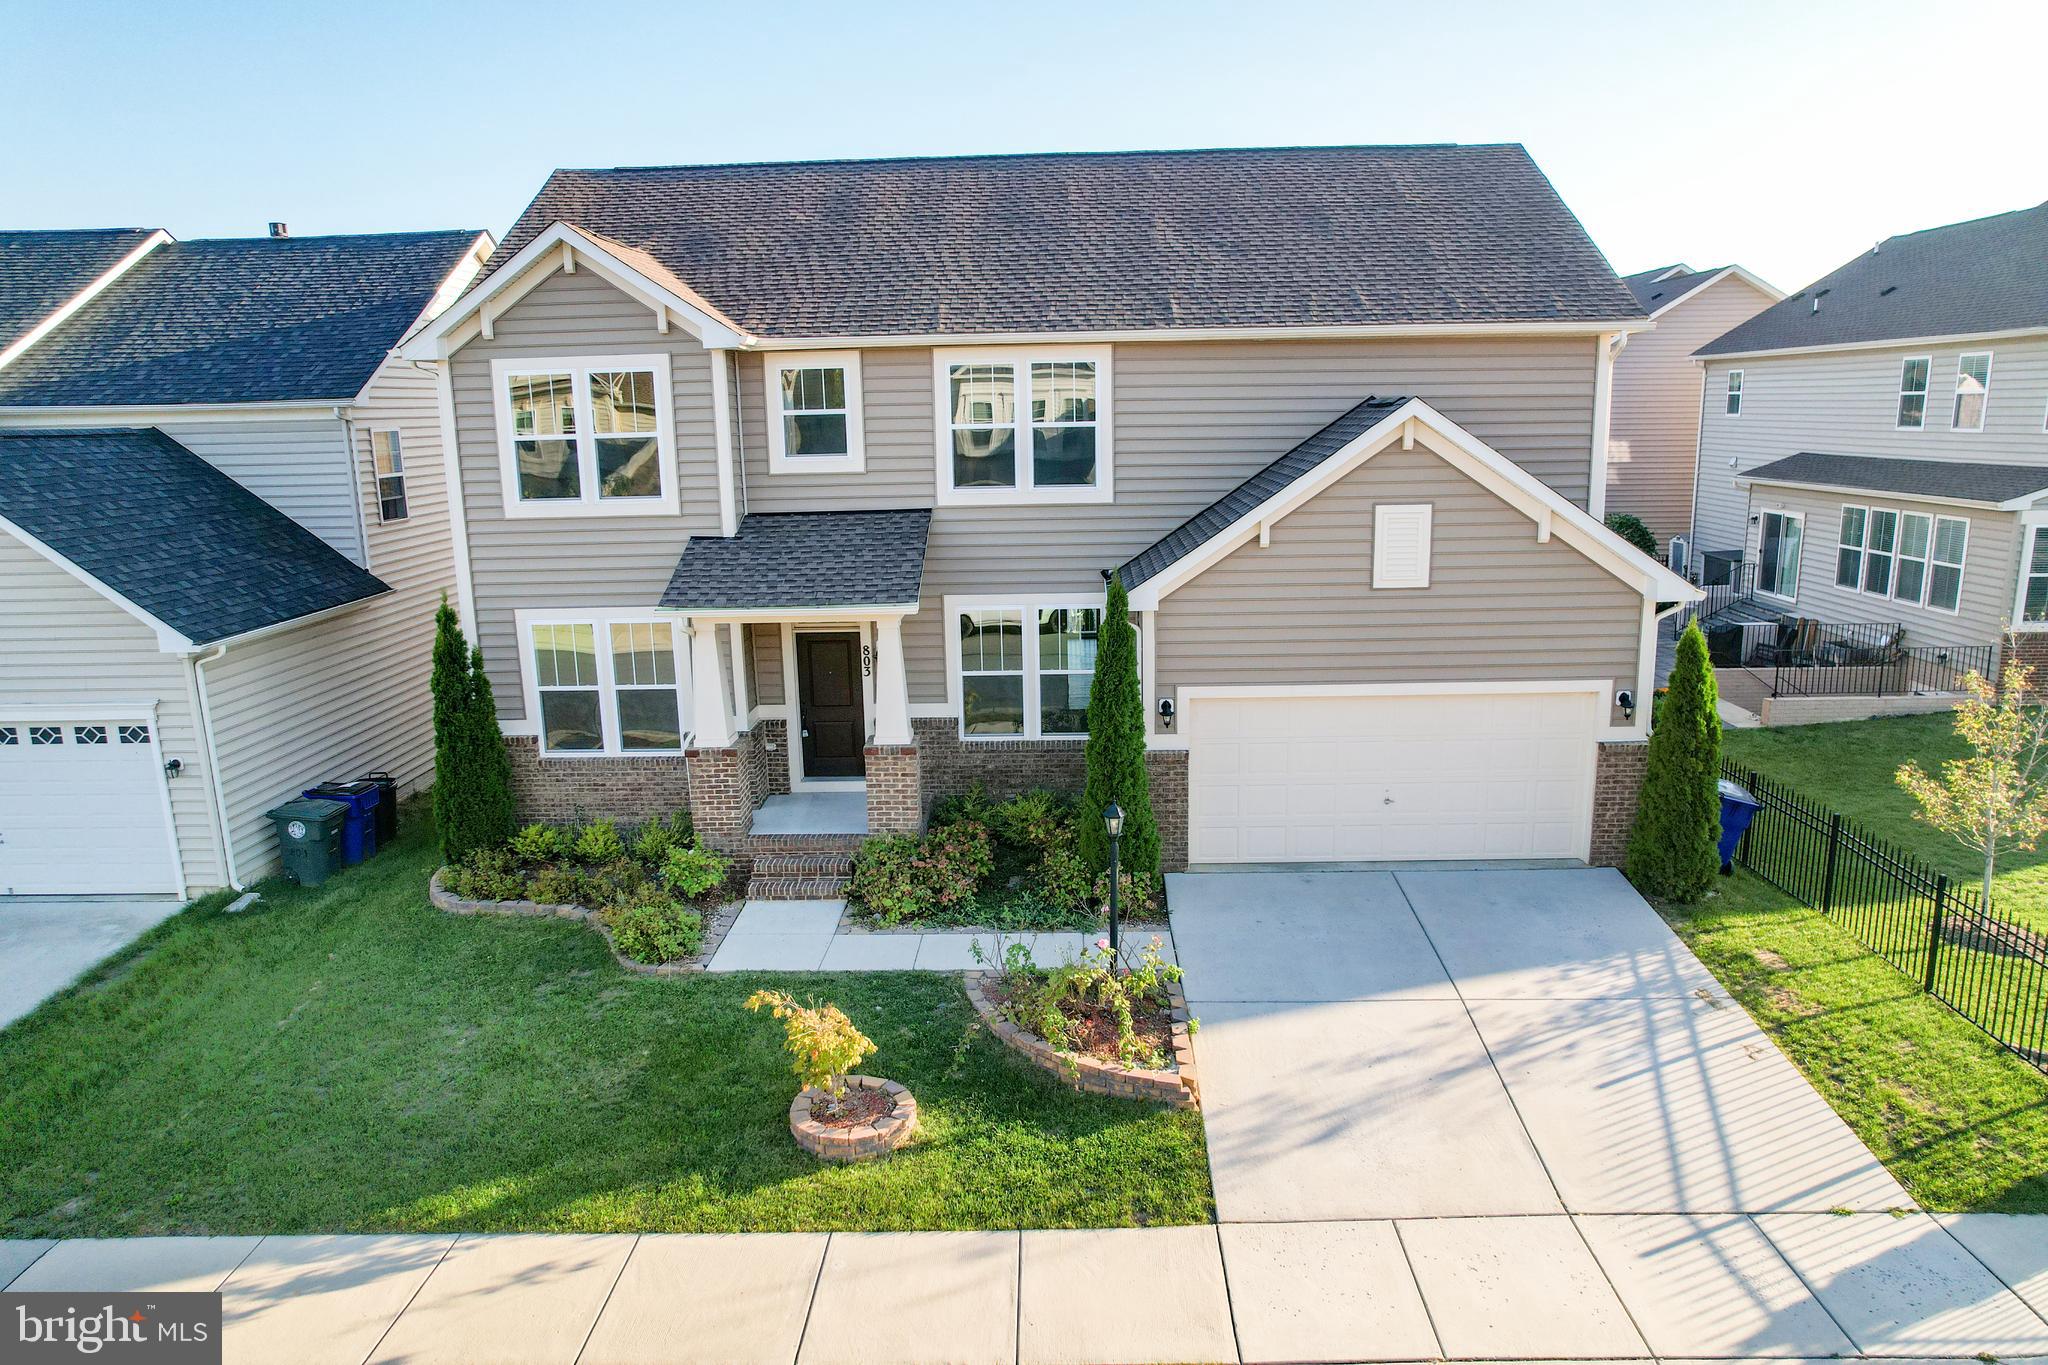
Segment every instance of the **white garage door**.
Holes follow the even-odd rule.
[[[1587,857],[1599,697],[1589,691],[1414,696],[1202,697],[1190,702],[1190,860],[1195,863]]]
[[[35,895],[175,893],[179,888],[162,782],[159,752],[150,722],[86,717],[43,720],[12,719],[0,712],[0,895]]]

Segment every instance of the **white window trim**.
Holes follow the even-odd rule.
[[[1373,507],[1373,546],[1371,588],[1376,591],[1425,589],[1429,588],[1433,558],[1433,504],[1379,504]],[[1420,538],[1422,558],[1418,573],[1389,564],[1385,558],[1385,521],[1388,514],[1421,515]]]
[[[1934,514],[1929,551],[1929,563],[1926,579],[1927,589],[1924,599],[1924,609],[1960,616],[1964,585],[1966,581],[1970,536],[1970,518]],[[1944,607],[1932,601],[1932,585],[1935,567],[1949,567],[1935,556],[1939,545],[1941,525],[1944,521],[1959,522],[1963,529],[1963,545],[1961,555],[1954,565],[1957,573],[1957,599],[1955,607]]]
[[[1775,507],[1759,508],[1758,571],[1758,594],[1791,604],[1796,602],[1806,545],[1803,513]],[[1766,518],[1776,515],[1785,521],[1799,523],[1799,554],[1793,561],[1792,590],[1791,594],[1782,594],[1763,586],[1761,577]]]
[[[769,459],[768,464],[770,475],[816,473],[861,473],[865,472],[863,394],[860,351],[854,350],[771,353],[763,356],[764,392]],[[788,455],[781,402],[781,374],[789,369],[839,368],[844,371],[848,449],[843,455]]]
[[[527,718],[524,727],[505,726],[506,733],[532,734],[543,759],[555,760],[680,757],[692,745],[689,636],[679,615],[640,607],[623,608],[550,610],[525,608],[514,612],[523,696]],[[612,624],[666,624],[670,627],[676,667],[680,746],[675,750],[622,748],[616,704],[616,683],[608,633]],[[593,626],[598,665],[598,693],[604,745],[601,749],[549,751],[540,708],[540,689],[533,656],[532,628],[543,625]]]
[[[1894,403],[1895,430],[1926,430],[1927,404],[1931,398],[1932,355],[1902,356]],[[1906,369],[1915,362],[1925,363],[1927,370],[1926,388],[1919,391],[1908,390],[1905,385]],[[1916,393],[1922,398],[1921,419],[1919,423],[1910,425],[1902,421],[1903,398]]]
[[[1035,741],[1085,744],[1086,732],[1042,734],[1040,710],[1041,690],[1037,648],[1038,612],[1054,608],[1104,608],[1104,600],[1082,593],[1035,596],[947,596],[944,600],[944,627],[949,711],[961,741],[966,744]],[[964,612],[1000,610],[1018,611],[1025,627],[1023,683],[1024,729],[1013,735],[968,734],[965,729],[962,657],[958,618]],[[1135,621],[1131,624],[1135,634],[1140,630]],[[1142,634],[1137,645],[1142,649]]]
[[[2048,509],[2023,513],[2020,524],[2020,551],[2009,627],[2016,632],[2048,632],[2048,619],[2033,621],[2027,620],[2024,615],[2034,542],[2038,534],[2048,530]]]
[[[1840,508],[1842,515],[1837,524],[1836,561],[1834,586],[1853,592],[1861,592],[1861,587],[1865,554],[1868,540],[1870,509],[1865,505],[1844,503]],[[1854,547],[1846,544],[1842,538],[1842,525],[1847,513],[1852,510],[1861,512],[1863,517],[1859,541]],[[1856,555],[1856,566],[1852,581],[1844,585],[1839,578],[1841,552],[1846,549],[1853,550]]]
[[[1865,595],[1891,600],[1896,583],[1901,516],[1900,509],[1873,505],[1866,508],[1865,543],[1865,572],[1857,590]],[[1867,570],[1869,558],[1871,554],[1881,554],[1889,561],[1885,586],[1882,592],[1867,588]],[[1875,520],[1880,514],[1892,517],[1892,533],[1889,548],[1876,551],[1871,544]]]
[[[936,504],[942,506],[1084,505],[1113,501],[1113,390],[1112,347],[1103,345],[945,348],[933,351],[933,370],[936,462],[934,481]],[[1032,482],[1029,376],[1032,362],[1087,361],[1096,365],[1096,482],[1093,486],[1037,488]],[[1007,364],[1013,367],[1016,386],[1017,487],[1005,489],[956,489],[952,483],[952,424],[949,367],[962,364]]]
[[[1955,385],[1951,401],[1951,431],[1967,433],[1980,433],[1984,431],[1988,415],[1989,394],[1991,390],[1994,352],[1987,351],[1965,351],[1958,354]],[[1976,424],[1972,426],[1957,425],[1955,420],[1958,407],[1963,396],[1961,386],[1964,375],[1963,365],[1966,360],[1981,355],[1985,363],[1984,390]]]
[[[1741,416],[1742,409],[1744,378],[1745,371],[1741,368],[1732,368],[1727,373],[1727,393],[1724,405],[1724,416]]]
[[[370,428],[368,434],[373,493],[378,504],[380,524],[394,524],[410,519],[410,505],[404,461],[404,446],[402,429],[394,426]],[[397,518],[386,517],[384,511],[384,483],[386,479],[397,479],[400,497],[405,504],[406,512]],[[387,476],[379,470],[377,459],[377,439],[380,435],[389,437],[394,456],[395,470]]]
[[[666,353],[493,358],[490,365],[499,450],[503,515],[508,519],[548,519],[677,514],[680,510],[670,358]],[[592,371],[651,370],[654,376],[657,439],[662,488],[659,498],[599,498],[597,489],[595,443],[598,436],[590,408],[588,377]],[[576,407],[580,497],[575,500],[521,500],[518,493],[518,474],[508,380],[517,375],[570,373]]]
[[[1971,518],[1936,512],[1910,511],[1901,507],[1844,503],[1841,510],[1860,509],[1864,514],[1864,544],[1856,548],[1859,554],[1857,580],[1853,586],[1834,583],[1841,590],[1951,615],[1961,615],[1962,588],[1967,579]],[[1958,522],[1963,528],[1964,545],[1962,558],[1954,565],[1958,572],[1958,605],[1948,608],[1932,602],[1932,582],[1936,565],[1949,566],[1935,557],[1942,522]],[[1889,555],[1891,564],[1885,591],[1879,592],[1863,587],[1872,523],[1880,513],[1895,518],[1891,550],[1877,552]],[[1909,515],[1929,518],[1929,540],[1925,557],[1906,556],[1902,553],[1904,520]],[[1922,561],[1926,564],[1919,598],[1901,597],[1897,591],[1899,562],[1903,559]],[[1838,523],[1836,567],[1842,545]],[[2024,592],[2024,561],[2021,588]]]
[[[1897,514],[1892,570],[1892,600],[1914,606],[1925,606],[1933,560],[1934,538],[1936,529],[1934,514],[1926,512],[1913,512],[1900,509]],[[1908,517],[1919,517],[1927,523],[1925,553],[1917,557],[1905,553],[1905,528]],[[1921,565],[1921,587],[1918,597],[1903,597],[1898,591],[1901,565],[1909,561]]]

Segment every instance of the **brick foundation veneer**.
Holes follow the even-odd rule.
[[[692,806],[691,782],[684,757],[676,754],[628,758],[543,758],[536,737],[506,737],[505,746],[510,762],[515,803],[520,820],[567,824],[597,818],[636,822]]]
[[[926,808],[921,779],[920,750],[917,746],[869,746],[864,750],[867,821],[869,834],[918,833],[923,829]]]
[[[2001,674],[2007,657],[2013,657],[2035,670],[2033,690],[2036,694],[2048,693],[2048,631],[2028,630],[2014,633],[2001,643],[1999,666]]]
[[[696,829],[711,847],[727,854],[743,852],[754,810],[772,793],[774,761],[784,755],[766,751],[762,725],[738,736],[732,748],[688,750],[690,804]]]
[[[769,796],[790,793],[789,755],[787,749],[787,722],[781,719],[762,719],[756,721],[751,732],[753,743],[742,745],[743,757],[747,763],[750,784],[757,804]]]
[[[1618,741],[1602,743],[1598,746],[1589,861],[1596,866],[1622,867],[1646,770],[1648,746],[1646,741]]]

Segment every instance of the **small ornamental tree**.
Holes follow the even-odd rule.
[[[1956,706],[1953,731],[1972,750],[1968,756],[1943,763],[1939,779],[1927,774],[1911,760],[1896,770],[1895,779],[1918,803],[1916,818],[1971,848],[1982,857],[1981,908],[1992,910],[1996,859],[2002,847],[2030,851],[2048,828],[2048,707],[2026,704],[2033,688],[2033,670],[2019,661],[2009,645],[2001,685],[1998,689],[1972,669],[1962,680],[1971,697]]]
[[[434,810],[444,860],[453,865],[475,850],[503,845],[514,831],[509,759],[504,749],[491,689],[484,675],[481,651],[469,649],[455,614],[444,598],[437,613],[431,682],[436,761]]]
[[[786,993],[770,989],[756,990],[745,1002],[746,1009],[757,1012],[765,1009],[784,1024],[784,1046],[792,1060],[792,1070],[806,1089],[821,1091],[837,1102],[845,1096],[845,1078],[864,1058],[877,1052],[877,1046],[834,1004],[804,1006]]]
[[[1658,543],[1655,536],[1638,516],[1627,513],[1613,513],[1606,518],[1606,526],[1623,539],[1649,556],[1656,557],[1658,553]]]
[[[1128,595],[1115,572],[1111,575],[1098,637],[1098,650],[1088,709],[1084,789],[1077,830],[1080,852],[1092,871],[1100,873],[1109,866],[1109,842],[1101,814],[1111,802],[1124,813],[1120,860],[1124,871],[1157,873],[1160,863],[1160,840],[1149,797],[1143,695],[1139,673],[1135,632],[1129,621]]]
[[[1657,709],[1648,748],[1647,769],[1627,853],[1626,870],[1629,879],[1646,894],[1673,900],[1693,900],[1708,891],[1718,867],[1720,820],[1718,788],[1721,733],[1715,678],[1708,664],[1707,644],[1695,621],[1677,643],[1676,660],[1661,707]]]
[[[469,697],[470,717],[466,729],[470,750],[466,776],[471,786],[470,837],[475,840],[473,847],[497,847],[510,839],[516,827],[511,767],[481,649],[472,646]]]

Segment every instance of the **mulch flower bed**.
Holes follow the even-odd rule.
[[[820,1089],[806,1088],[796,1097],[789,1112],[789,1127],[800,1147],[824,1161],[850,1162],[877,1158],[909,1142],[916,1129],[917,1103],[908,1090],[899,1083],[865,1075],[847,1075],[841,1078],[847,1091],[837,1102]]]
[[[434,873],[429,886],[429,902],[446,913],[469,915],[495,915],[515,917],[555,917],[581,921],[602,936],[619,967],[637,974],[659,976],[681,975],[703,971],[743,909],[744,875],[730,874],[723,886],[704,900],[720,902],[702,908],[702,942],[697,954],[670,962],[643,964],[619,952],[599,910],[571,904],[552,904],[523,900],[471,900],[456,896],[443,885],[444,868]]]
[[[1106,1005],[1069,999],[1060,1002],[1057,1009],[1069,1022],[1072,1051],[1107,1062],[1121,1063],[1118,1017]],[[1142,1048],[1152,1055],[1171,1058],[1175,1011],[1170,1006],[1141,1001],[1131,1012],[1134,1036]],[[1012,996],[999,976],[986,989],[987,998],[999,1008],[1008,1004]]]
[[[1088,1021],[1092,1037],[1108,1037],[1108,1059],[1089,1052],[1055,1050],[1042,1038],[1016,1025],[1004,1012],[998,994],[1002,975],[994,972],[968,972],[963,980],[968,998],[989,1032],[1005,1045],[1078,1091],[1164,1103],[1180,1108],[1193,1108],[1199,1105],[1199,1087],[1186,1000],[1178,983],[1167,985],[1166,1036],[1161,1051],[1172,1060],[1164,1069],[1149,1069],[1128,1066],[1115,1059],[1115,1023],[1109,1022],[1099,1034],[1096,1020]],[[1151,1041],[1147,1030],[1155,1016],[1149,1008],[1132,1014],[1141,1039]],[[1063,1007],[1062,1015],[1076,1017]]]

